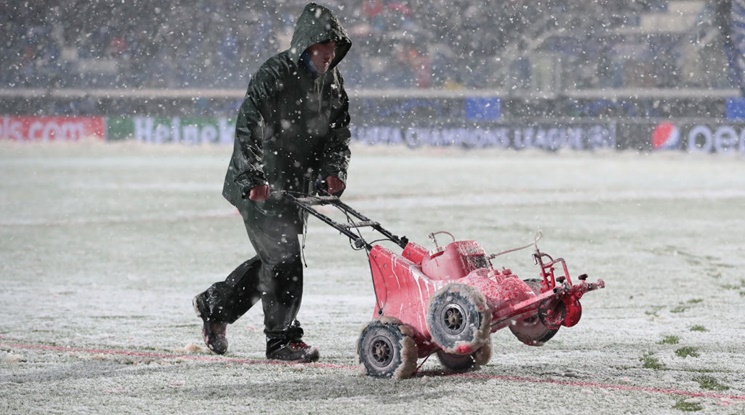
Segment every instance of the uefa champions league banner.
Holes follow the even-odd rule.
[[[388,125],[366,126],[351,126],[352,140],[372,145],[405,145],[411,148],[427,146],[444,147],[483,148],[540,149],[554,151],[562,149],[583,150],[618,149],[616,122],[592,122],[564,121],[526,122],[509,122],[466,126],[392,126]]]

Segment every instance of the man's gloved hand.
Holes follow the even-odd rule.
[[[249,193],[248,198],[253,201],[266,201],[269,196],[269,185],[259,185],[251,188]]]
[[[346,187],[345,183],[337,177],[333,176],[327,176],[326,179],[327,190],[328,194],[332,195],[336,195],[342,192]]]

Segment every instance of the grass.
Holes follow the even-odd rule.
[[[685,303],[682,303],[675,307],[670,310],[671,313],[681,313],[687,311],[690,307],[690,305],[698,304],[703,302],[705,300],[701,299],[696,298],[698,299],[693,299],[689,300]]]
[[[670,336],[666,336],[658,343],[661,344],[678,344],[680,339],[678,336],[672,335],[668,335]]]
[[[687,311],[688,309],[689,308],[684,305],[678,305],[670,310],[671,313],[681,313]]]
[[[659,315],[657,313],[664,307],[659,306],[655,306],[652,310],[646,311],[645,310],[645,314],[651,316],[655,317],[659,317]]]
[[[718,382],[718,380],[710,376],[703,375],[693,379],[699,383],[700,387],[703,389],[715,391],[725,391],[731,389],[725,385]]]
[[[728,290],[739,290],[739,292],[740,296],[745,297],[745,279],[741,279],[739,284],[726,284],[722,285],[722,288]]]
[[[741,279],[739,284],[724,284],[723,283],[722,288],[728,290],[741,290],[739,289],[745,288],[745,279]]]
[[[685,400],[679,400],[672,408],[685,412],[693,412],[700,411],[704,408],[700,403],[696,402],[688,402]]]
[[[690,346],[686,346],[675,350],[675,354],[680,357],[684,358],[689,357],[699,357],[699,355],[698,348]]]
[[[707,332],[708,330],[702,325],[695,325],[691,327],[690,326],[690,331],[699,332]]]
[[[654,353],[647,353],[639,359],[643,364],[643,368],[651,369],[656,370],[660,370],[665,369],[665,365],[652,355]]]

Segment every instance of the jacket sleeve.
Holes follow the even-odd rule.
[[[349,147],[351,135],[349,127],[350,122],[348,97],[343,85],[343,79],[339,73],[339,99],[341,104],[335,114],[332,114],[330,122],[330,134],[326,141],[324,148],[324,162],[321,168],[322,177],[335,176],[345,182],[347,181],[347,173],[351,152]]]
[[[235,169],[235,181],[239,188],[244,192],[253,187],[268,184],[263,168],[263,139],[271,135],[270,128],[266,120],[273,96],[274,82],[271,71],[265,67],[260,69],[249,83],[248,90],[239,111],[236,126],[232,168]]]

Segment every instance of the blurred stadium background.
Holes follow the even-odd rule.
[[[742,12],[741,1],[695,0],[504,0],[487,2],[474,0],[331,0],[323,2],[339,14],[355,45],[341,67],[360,123],[376,123],[364,117],[373,106],[380,117],[380,100],[396,100],[394,124],[406,124],[401,109],[418,119],[450,117],[470,97],[500,100],[497,113],[477,114],[476,118],[504,120],[549,117],[623,117],[628,118],[727,117],[727,103],[742,94],[737,45],[739,25],[731,17]],[[53,0],[41,2],[1,2],[0,25],[3,40],[0,94],[4,114],[19,116],[235,116],[250,76],[266,58],[288,46],[295,20],[306,0],[238,1],[234,0],[132,1],[108,0]]]

